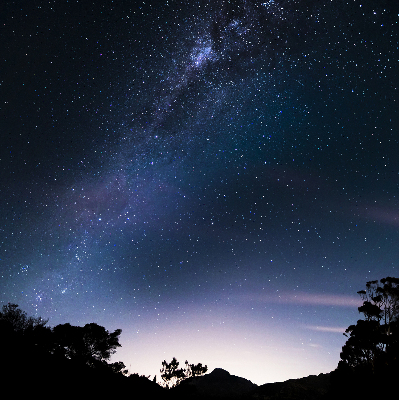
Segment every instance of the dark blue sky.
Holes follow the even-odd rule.
[[[0,8],[2,51],[0,59],[0,180],[0,298],[3,304],[12,301],[31,314],[49,318],[49,324],[98,322],[110,330],[122,327],[121,348],[115,357],[137,373],[157,375],[164,358],[218,366],[259,384],[331,371],[337,365],[346,327],[357,321],[358,292],[368,280],[397,275],[398,205],[398,80],[395,68],[398,61],[398,7],[389,1],[219,1],[95,2],[85,1],[9,2]]]

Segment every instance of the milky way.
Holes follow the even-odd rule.
[[[342,331],[358,319],[356,294],[368,280],[396,274],[398,216],[397,105],[397,6],[381,1],[234,1],[134,3],[40,2],[27,6],[7,5],[1,17],[5,47],[1,59],[1,159],[2,177],[0,261],[2,303],[15,302],[29,313],[50,318],[49,324],[98,322],[110,329],[122,328],[122,348],[117,355],[134,372],[156,375],[164,358],[176,358],[223,368],[259,383],[330,371],[336,366],[344,339]]]

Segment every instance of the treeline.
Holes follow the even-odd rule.
[[[82,327],[72,325],[68,323],[58,325],[52,328],[47,325],[48,320],[29,316],[15,304],[8,304],[3,306],[0,314],[1,360],[2,380],[10,390],[11,395],[31,395],[37,392],[48,395],[61,394],[68,396],[102,396],[114,396],[116,392],[123,389],[135,391],[139,398],[145,393],[156,395],[164,391],[160,386],[152,382],[148,378],[134,374],[127,376],[125,365],[121,362],[109,363],[111,355],[115,353],[117,348],[121,346],[119,342],[120,328],[111,333],[103,327],[95,323],[89,323]]]
[[[162,361],[161,377],[163,381],[163,387],[146,377],[135,374],[129,374],[123,362],[109,362],[111,357],[120,346],[119,340],[122,330],[117,328],[113,333],[95,323],[90,323],[83,326],[74,326],[68,323],[51,327],[47,325],[48,321],[39,317],[29,316],[15,304],[10,303],[3,306],[0,312],[0,336],[2,375],[4,382],[12,382],[19,378],[24,385],[11,385],[16,394],[31,394],[34,387],[59,393],[61,388],[64,395],[97,396],[115,395],[115,391],[127,390],[135,392],[136,398],[156,396],[170,397],[171,393],[166,392],[166,388],[172,388],[186,378],[203,375],[207,370],[207,366],[185,362],[185,368],[179,368],[179,364],[175,358],[169,363]]]
[[[13,352],[18,348],[23,350],[25,354],[37,354],[42,357],[51,355],[55,359],[70,360],[78,364],[95,368],[103,368],[113,372],[122,372],[125,367],[121,362],[109,364],[108,362],[112,354],[116,353],[116,348],[120,347],[119,338],[122,331],[118,329],[111,333],[101,326],[95,323],[86,324],[84,327],[74,326],[68,323],[58,325],[53,328],[47,326],[48,321],[41,318],[30,317],[15,304],[8,304],[3,306],[0,315],[0,330],[2,334],[2,341],[6,351],[11,350],[10,358]]]

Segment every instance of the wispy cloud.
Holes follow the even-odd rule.
[[[315,293],[313,294],[301,292],[277,292],[279,293],[267,294],[248,294],[244,296],[245,300],[250,301],[258,301],[264,303],[290,304],[297,305],[329,306],[342,307],[359,307],[362,303],[361,299],[358,297],[336,294],[319,294]]]
[[[280,301],[284,303],[301,304],[315,305],[328,306],[351,307],[359,307],[362,303],[360,298],[352,296],[332,294],[310,294],[301,292],[299,293],[291,293],[281,294]]]
[[[368,206],[369,207],[364,207],[359,210],[363,217],[371,219],[375,222],[377,222],[395,226],[399,226],[399,213],[397,209],[389,208],[388,207]]]
[[[324,326],[320,326],[308,325],[303,326],[307,329],[316,331],[334,333],[344,333],[346,329],[346,327],[342,327]]]

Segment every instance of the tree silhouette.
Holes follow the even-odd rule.
[[[84,327],[74,326],[67,324],[58,325],[53,328],[54,340],[54,352],[67,358],[92,366],[98,366],[109,360],[112,354],[116,353],[116,348],[120,347],[119,340],[119,335],[123,332],[119,328],[112,333],[108,332],[105,328],[95,323],[86,324]]]
[[[124,375],[126,375],[128,372],[124,363],[120,361],[116,362],[113,363],[109,364],[108,364],[112,372],[117,373],[121,373]]]
[[[12,350],[13,348],[20,353],[26,353],[49,351],[51,347],[51,329],[46,326],[48,320],[43,319],[40,317],[28,317],[26,313],[19,308],[17,304],[9,303],[3,306],[0,312],[0,330],[2,338],[1,344],[3,347],[3,355],[10,353],[8,357],[12,357]]]
[[[185,375],[184,371],[180,368],[177,367],[179,367],[179,363],[175,357],[173,357],[172,361],[168,364],[165,359],[162,363],[161,376],[166,386],[170,388],[175,386],[179,384],[185,377]]]
[[[186,360],[185,364],[186,364],[185,372],[186,378],[198,376],[200,376],[206,373],[208,369],[209,368],[205,365],[204,367],[201,362],[195,365],[193,364],[189,364],[187,360]]]
[[[168,364],[165,359],[162,363],[161,376],[164,382],[165,386],[170,388],[178,385],[183,380],[188,378],[202,375],[207,372],[208,369],[206,365],[203,367],[201,363],[195,364],[189,364],[187,360],[185,362],[185,369],[179,368],[179,363],[175,357],[173,357],[172,361]]]
[[[363,303],[358,309],[364,317],[355,324],[348,327],[344,334],[348,339],[343,347],[340,355],[341,359],[336,370],[331,375],[332,398],[339,396],[343,398],[372,398],[389,393],[395,385],[399,370],[399,278],[387,277],[380,280],[366,282],[366,290],[362,290],[357,293],[362,297]]]
[[[21,333],[32,332],[34,329],[43,327],[47,324],[48,320],[43,319],[40,317],[28,317],[26,313],[19,308],[17,304],[9,303],[7,305],[3,305],[0,314],[0,320],[3,326],[8,325],[12,331]]]
[[[386,364],[389,360],[393,361],[396,357],[398,346],[398,339],[399,295],[399,278],[386,277],[380,280],[369,281],[366,285],[366,290],[362,290],[358,292],[363,300],[363,304],[358,308],[359,312],[363,314],[365,319],[357,321],[357,325],[352,325],[348,327],[345,333],[348,339],[341,352],[341,360],[349,366],[353,368],[359,366],[368,366],[372,371],[381,364]]]

